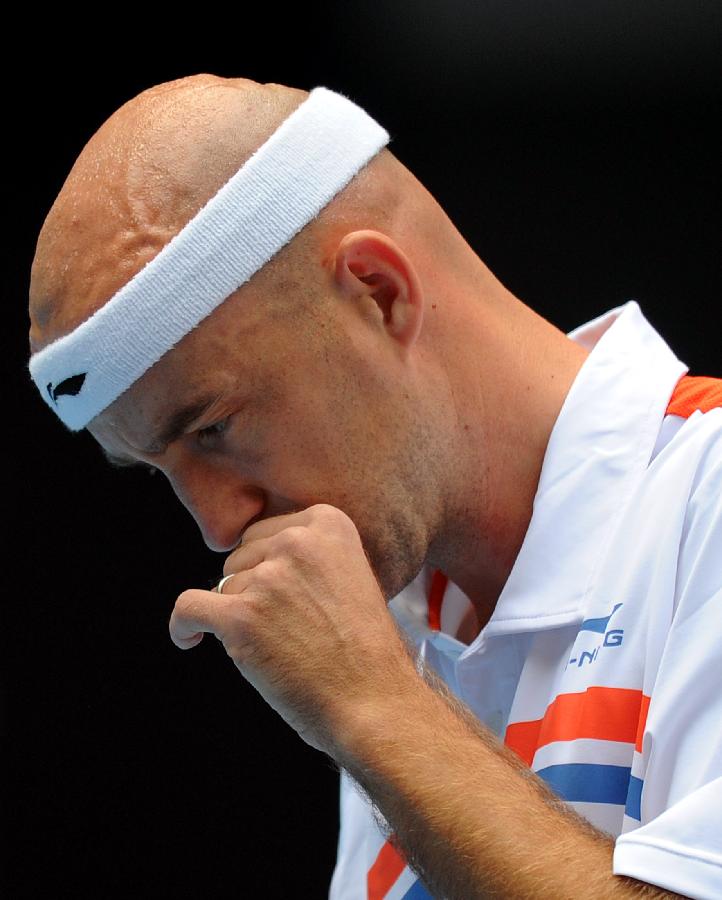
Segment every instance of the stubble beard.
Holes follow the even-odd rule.
[[[362,543],[371,568],[387,603],[401,592],[418,574],[425,563],[427,548],[417,533],[402,516],[392,516],[386,520],[383,534],[361,535]]]

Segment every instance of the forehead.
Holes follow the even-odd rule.
[[[269,368],[265,363],[272,355],[267,349],[274,336],[272,325],[265,327],[257,308],[244,297],[241,305],[233,296],[188,334],[115,401],[89,424],[88,429],[104,444],[118,438],[139,449],[153,442],[179,412],[209,404],[211,399],[253,390],[268,380]]]
[[[198,419],[215,401],[236,391],[242,379],[225,367],[208,365],[202,368],[181,366],[172,351],[88,425],[88,429],[111,454],[114,448],[122,452],[123,446],[151,453],[161,452],[163,447]]]

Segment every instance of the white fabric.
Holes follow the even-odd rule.
[[[30,359],[30,373],[45,401],[71,430],[80,430],[265,264],[329,203],[389,140],[389,134],[350,99],[318,86],[172,240],[101,308],[69,334],[57,340]]]
[[[694,780],[702,785],[692,789],[676,803],[642,827],[624,834],[617,840],[614,857],[614,873],[632,876],[698,900],[718,900],[722,895],[722,776],[702,784],[700,777]],[[681,760],[683,765],[693,764],[695,760],[690,747]],[[719,716],[719,702],[716,711]],[[718,595],[718,605],[722,597]]]
[[[430,572],[428,567],[389,604],[393,614],[449,685],[493,731],[512,745],[514,731],[543,718],[546,727],[566,702],[585,702],[584,715],[567,720],[551,741],[541,740],[530,763],[533,771],[578,799],[567,801],[584,817],[616,838],[612,870],[696,898],[722,898],[722,408],[688,418],[664,415],[675,385],[686,370],[632,300],[569,335],[592,351],[576,378],[551,434],[526,538],[491,619],[469,647],[448,634],[430,632],[426,624]],[[342,822],[336,867],[330,889],[330,900],[366,899],[366,875],[384,842],[367,805],[345,775],[341,783]],[[590,735],[585,715],[595,715],[605,729],[606,696],[650,700],[647,714],[621,724],[633,734],[620,739]],[[456,622],[470,601],[450,583],[441,608],[454,607]],[[409,897],[425,896],[418,882]],[[599,796],[590,790],[599,775]],[[640,750],[635,748],[639,720]]]

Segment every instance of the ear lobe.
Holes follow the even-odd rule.
[[[337,247],[335,262],[335,279],[338,286],[346,296],[355,300],[361,300],[365,297],[372,299],[382,313],[385,325],[395,338],[403,343],[412,343],[416,338],[420,330],[423,313],[423,302],[420,282],[412,264],[400,248],[387,236],[379,232],[365,230],[346,234]]]

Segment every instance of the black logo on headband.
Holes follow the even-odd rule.
[[[81,390],[85,381],[87,373],[83,373],[69,377],[54,387],[51,382],[47,384],[47,389],[52,401],[57,404],[57,397],[64,395],[76,396]]]

